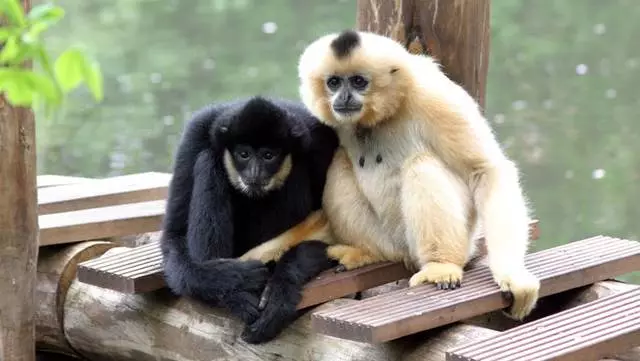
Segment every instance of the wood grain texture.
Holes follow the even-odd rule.
[[[168,187],[172,174],[166,173],[149,172],[121,176],[103,179],[97,179],[78,183],[42,188],[38,189],[38,203],[39,215],[72,211],[148,201],[166,199]]]
[[[537,321],[508,330],[497,336],[460,345],[447,352],[447,361],[545,361],[549,360],[564,361],[596,361],[603,357],[640,345],[640,287],[613,295],[549,316]]]
[[[37,273],[36,300],[36,344],[39,350],[45,350],[50,349],[68,354],[74,354],[67,342],[63,330],[64,303],[68,288],[74,280],[76,275],[77,264],[85,260],[97,257],[116,245],[110,242],[91,241],[67,245],[61,245],[46,247],[39,250]]]
[[[388,36],[402,43],[413,53],[425,53],[431,55],[441,63],[446,74],[454,81],[461,85],[484,107],[489,60],[490,32],[490,0],[358,0],[357,29],[369,31]]]
[[[223,311],[186,298],[172,296],[166,289],[144,294],[125,294],[73,281],[66,298],[64,324],[65,334],[73,349],[90,360],[148,361],[155,360],[171,361],[230,360],[257,361],[269,360],[288,361],[444,361],[446,350],[460,343],[496,335],[495,331],[467,325],[457,325],[445,330],[432,331],[401,340],[380,345],[370,345],[321,335],[310,330],[309,312],[305,314],[284,331],[276,340],[262,345],[250,345],[240,340],[243,324]],[[315,309],[339,306],[358,301],[340,299],[332,301]]]
[[[364,342],[384,342],[432,328],[448,324],[488,312],[502,309],[509,306],[509,301],[503,298],[487,267],[477,267],[466,272],[462,287],[455,290],[438,290],[432,285],[423,285],[376,296],[363,301],[356,307],[343,307],[315,313],[312,318],[314,330],[333,336]],[[540,298],[637,270],[640,263],[640,242],[598,236],[592,238],[569,243],[561,246],[527,255],[526,262],[528,267],[541,281]]]
[[[31,361],[35,359],[34,323],[34,294],[38,248],[38,234],[36,188],[36,152],[34,116],[31,109],[11,106],[3,94],[0,94],[0,270],[0,361]],[[30,0],[21,0],[23,7],[28,11],[31,7]]]

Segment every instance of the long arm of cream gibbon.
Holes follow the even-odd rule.
[[[520,185],[518,168],[503,152],[487,121],[481,114],[479,108],[470,95],[460,89],[447,93],[460,98],[451,100],[444,98],[427,101],[432,120],[428,126],[428,133],[433,137],[434,147],[445,162],[460,172],[466,174],[474,191],[474,198],[484,230],[487,243],[490,268],[498,279],[518,273],[525,272],[524,259],[528,245],[528,225],[529,219],[527,203]]]
[[[323,210],[318,210],[311,213],[308,217],[298,224],[272,239],[255,247],[248,251],[239,258],[241,260],[259,260],[264,263],[274,260],[278,260],[286,251],[304,241],[309,240],[318,240],[329,244],[333,244],[333,239],[329,225],[325,214]]]

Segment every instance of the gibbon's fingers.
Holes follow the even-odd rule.
[[[336,271],[339,272],[359,268],[368,265],[384,261],[384,259],[369,252],[361,248],[347,245],[333,245],[328,248],[327,253],[330,258],[339,262],[340,264]]]
[[[498,276],[496,280],[502,292],[510,292],[512,300],[512,304],[508,311],[504,312],[509,317],[517,320],[521,320],[531,313],[537,302],[540,284],[538,278],[528,271],[524,269],[516,273],[507,274],[503,276]]]
[[[422,266],[421,270],[416,273],[410,278],[409,283],[410,288],[427,282],[436,284],[438,289],[455,289],[460,287],[463,275],[463,269],[458,265],[451,263],[430,262]]]
[[[253,248],[238,258],[244,261],[253,259],[266,263],[273,260],[277,261],[288,250],[306,240],[318,240],[331,245],[332,239],[327,218],[322,210],[318,210],[311,213],[306,219],[278,236]]]

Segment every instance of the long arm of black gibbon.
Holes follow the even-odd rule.
[[[320,241],[305,241],[287,251],[276,264],[272,276],[267,285],[263,299],[266,303],[258,319],[245,327],[242,337],[247,343],[261,343],[269,341],[279,335],[282,330],[296,319],[298,315],[297,307],[302,297],[302,291],[306,283],[323,271],[337,264],[327,256],[327,244]]]
[[[268,276],[268,268],[259,262],[243,262],[232,259],[233,239],[232,210],[228,194],[228,185],[222,165],[215,157],[216,150],[209,140],[209,129],[215,116],[214,110],[208,110],[196,116],[187,128],[177,152],[173,175],[169,190],[161,243],[164,256],[164,265],[166,282],[170,289],[177,294],[191,296],[212,304],[229,309],[232,313],[246,322],[252,322],[258,315],[259,294]]]

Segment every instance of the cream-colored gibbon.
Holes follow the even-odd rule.
[[[323,197],[323,209],[312,214],[304,221],[283,234],[243,255],[243,259],[259,259],[264,262],[279,256],[303,239],[321,239],[332,245],[328,249],[329,256],[339,261],[345,270],[381,261],[398,261],[415,271],[408,285],[413,286],[428,282],[442,289],[454,289],[461,285],[464,267],[475,254],[475,240],[481,226],[487,243],[489,266],[495,280],[503,292],[511,293],[513,302],[508,312],[513,318],[522,319],[532,311],[538,298],[539,281],[525,266],[524,258],[528,248],[529,212],[526,198],[520,184],[518,167],[504,152],[475,100],[459,85],[447,77],[433,57],[410,54],[401,44],[387,37],[371,33],[349,30],[321,37],[308,46],[299,59],[300,95],[308,109],[324,123],[335,129],[340,139],[340,146],[328,171]]]

